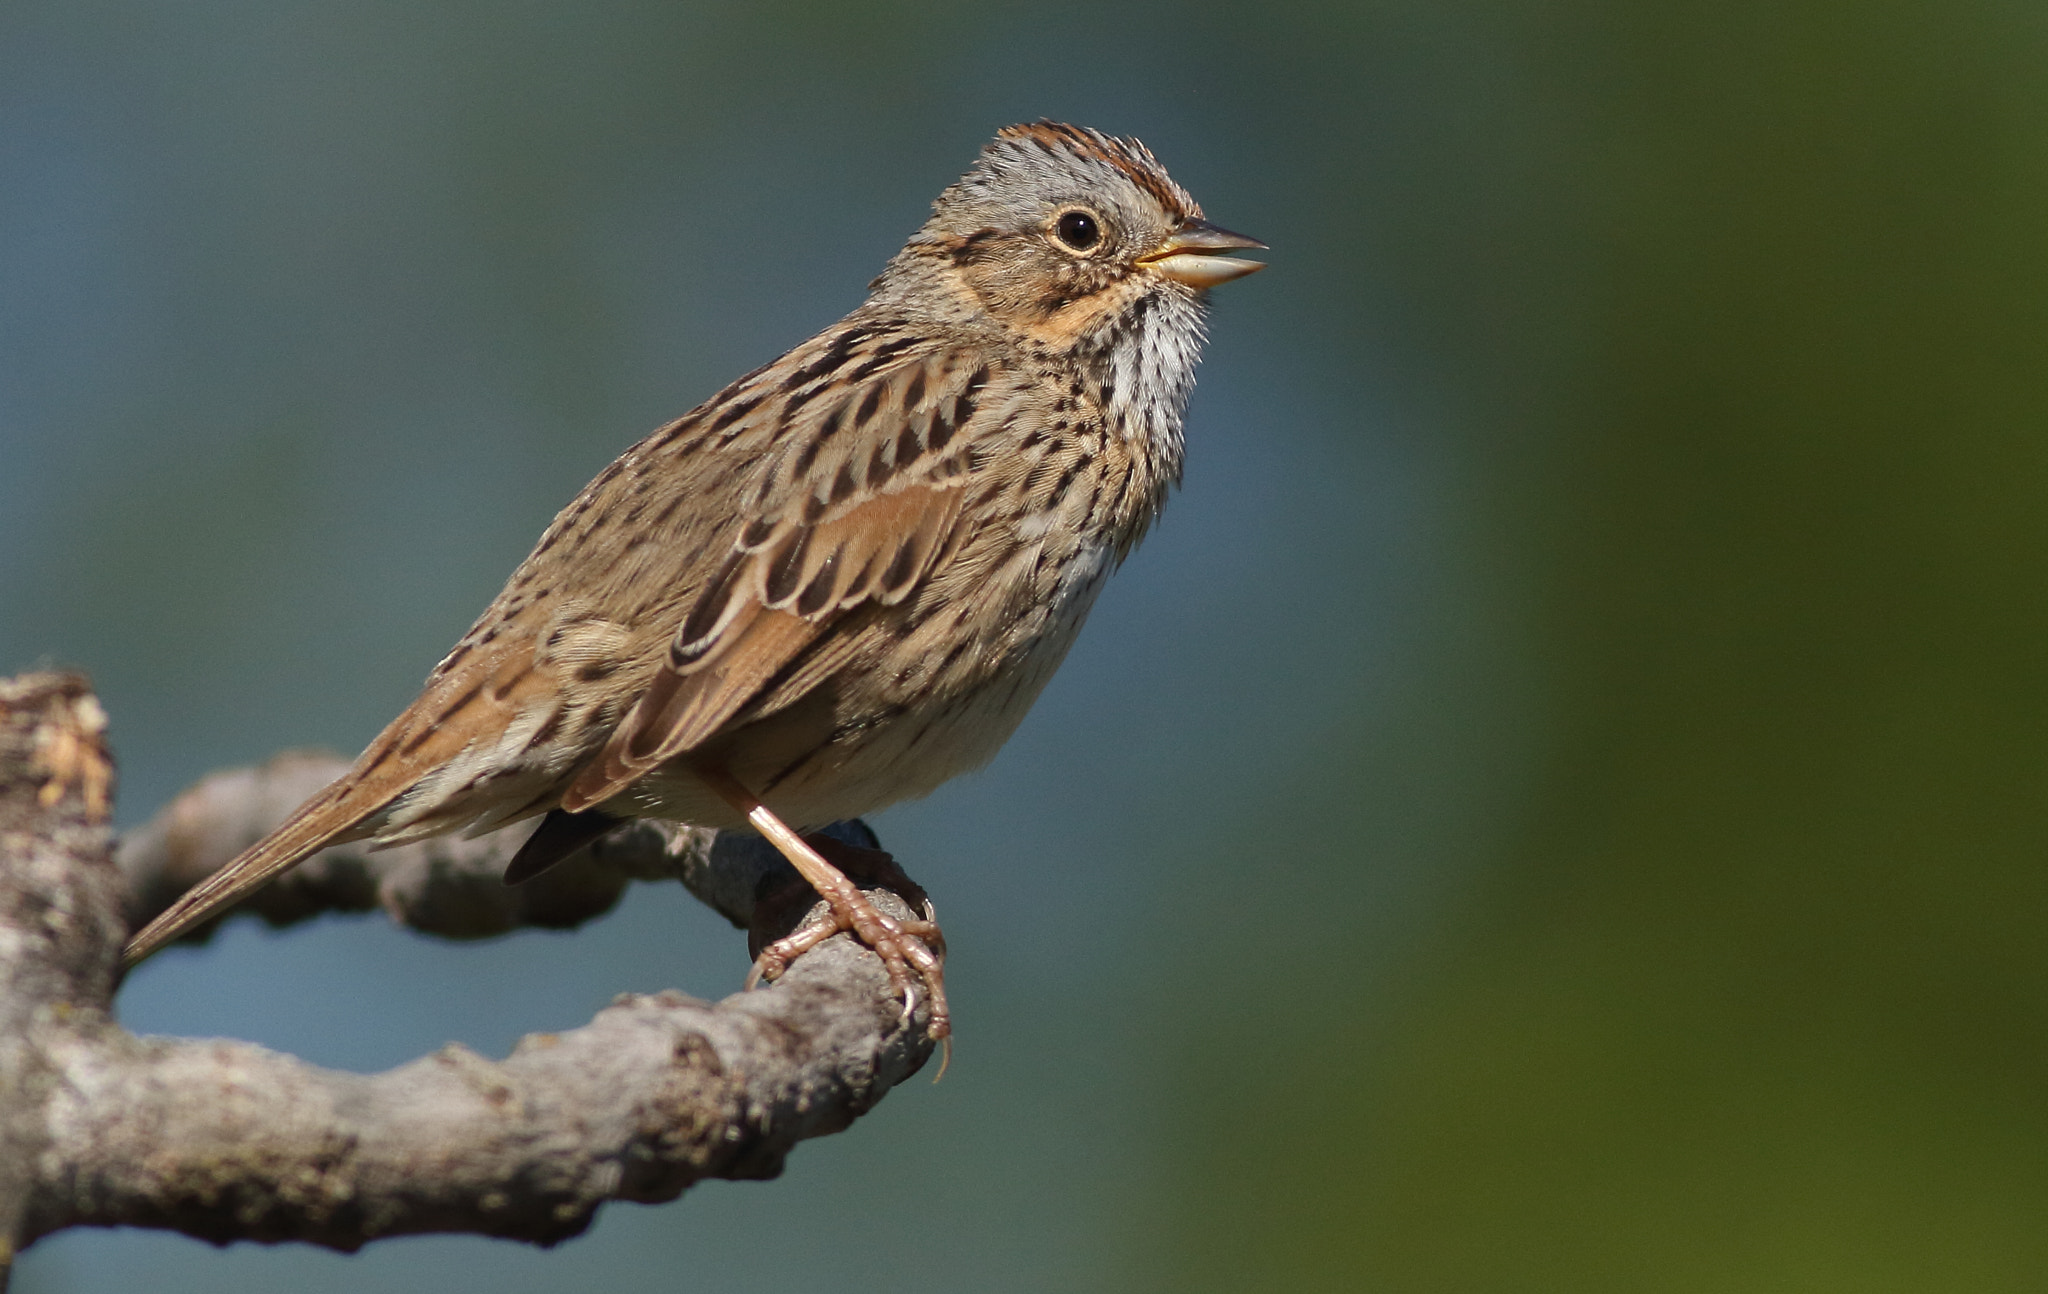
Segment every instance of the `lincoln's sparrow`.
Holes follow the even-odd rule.
[[[628,450],[558,516],[494,602],[347,774],[150,924],[127,949],[132,963],[326,844],[367,837],[388,844],[460,829],[478,832],[546,814],[506,877],[527,878],[629,816],[762,831],[828,900],[834,917],[762,954],[770,975],[825,933],[849,927],[882,955],[909,1008],[913,972],[931,994],[933,1034],[947,1032],[935,925],[886,918],[797,831],[915,797],[994,756],[1064,656],[1106,577],[1144,534],[1181,470],[1183,412],[1203,336],[1205,289],[1261,268],[1218,253],[1263,244],[1213,227],[1140,142],[1046,121],[1002,130],[845,319]]]

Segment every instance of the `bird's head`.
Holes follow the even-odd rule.
[[[1043,121],[1004,128],[983,150],[970,170],[935,200],[933,214],[890,268],[929,274],[935,263],[974,307],[1044,340],[1082,337],[1146,297],[1162,293],[1188,299],[1264,266],[1223,253],[1266,245],[1208,223],[1194,198],[1172,180],[1143,143],[1071,125]]]

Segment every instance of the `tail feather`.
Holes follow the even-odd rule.
[[[468,638],[431,676],[424,692],[371,743],[347,774],[308,801],[275,830],[176,901],[132,939],[124,953],[126,964],[135,964],[325,846],[353,837],[359,827],[472,748],[490,748],[524,710],[549,696],[552,674],[533,667],[533,643],[524,636],[506,638],[490,650],[472,649]],[[411,825],[379,823],[379,839],[388,845],[465,826],[490,806],[471,800],[452,810],[439,802]],[[489,643],[496,630],[477,641]],[[536,810],[550,806],[536,800]]]
[[[557,809],[549,812],[508,865],[503,880],[507,886],[519,885],[547,870],[621,825],[626,820],[594,809],[573,813]]]
[[[124,950],[124,965],[133,966],[196,926],[224,910],[276,876],[346,834],[379,806],[349,794],[362,786],[352,777],[345,777],[308,801],[285,823],[190,890],[142,929]]]

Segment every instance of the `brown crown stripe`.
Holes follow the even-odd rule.
[[[1139,139],[1111,137],[1095,130],[1046,120],[1006,127],[997,133],[998,141],[1029,142],[1049,152],[1060,151],[1109,163],[1162,205],[1168,212],[1184,219],[1199,218],[1202,211],[1190,194],[1169,178],[1147,147]]]

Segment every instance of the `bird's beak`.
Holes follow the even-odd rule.
[[[1190,220],[1153,250],[1137,258],[1137,263],[1188,286],[1204,289],[1253,273],[1265,267],[1264,263],[1227,257],[1221,253],[1238,249],[1264,249],[1267,245],[1255,239],[1223,229],[1199,220]]]

